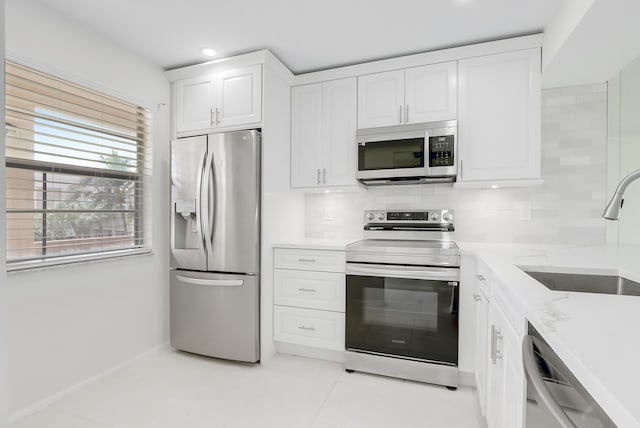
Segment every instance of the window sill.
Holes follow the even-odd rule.
[[[153,254],[151,248],[135,248],[137,249],[118,250],[99,253],[60,257],[49,259],[32,260],[20,262],[7,262],[7,272],[31,271],[65,266],[73,264],[86,263],[94,262],[127,257]]]

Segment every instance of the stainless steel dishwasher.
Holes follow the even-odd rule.
[[[525,336],[522,347],[524,369],[527,381],[526,428],[615,428],[616,426],[585,389],[567,367],[533,327],[529,324],[529,335]]]

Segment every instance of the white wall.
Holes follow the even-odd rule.
[[[612,125],[616,127],[619,136],[617,177],[611,183],[613,191],[618,181],[631,172],[640,169],[640,57],[622,69],[617,80],[618,104],[610,103],[609,110]],[[640,245],[640,181],[636,181],[627,188],[624,199],[624,206],[620,214],[620,219],[618,223],[618,242],[623,245],[627,244]],[[610,155],[615,156],[615,144],[610,149]]]
[[[6,5],[7,55],[28,64],[144,105],[154,111],[153,164],[153,255],[141,256],[26,272],[9,273],[7,277],[9,329],[9,413],[15,415],[66,389],[168,341],[168,272],[169,104],[169,85],[161,69],[136,57],[125,50],[36,2],[13,0]],[[0,258],[5,261],[4,250]]]
[[[5,186],[0,185],[0,229],[3,233],[0,233],[0,428],[5,428],[7,425],[8,389],[7,350],[7,338],[6,334],[7,326],[6,278],[5,271],[6,250],[5,229],[6,220],[5,211]],[[0,117],[4,117],[4,57],[5,35],[4,6],[4,0],[0,0]],[[0,177],[5,177],[5,130],[4,120],[0,122]],[[4,180],[0,180],[0,183],[4,183]]]

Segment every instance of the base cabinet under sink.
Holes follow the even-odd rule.
[[[526,396],[526,382],[522,362],[521,345],[525,332],[525,321],[504,297],[499,288],[501,285],[492,276],[491,272],[482,262],[478,260],[478,274],[474,294],[476,317],[476,362],[475,373],[477,390],[480,407],[489,428],[525,428],[524,416]]]

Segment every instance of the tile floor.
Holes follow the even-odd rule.
[[[264,366],[250,366],[199,357],[171,350],[163,350],[96,382],[79,389],[42,411],[14,423],[11,428],[236,428],[244,427],[310,428],[411,428],[415,427],[444,428],[478,428],[482,426],[473,389],[461,388],[454,392],[441,387],[358,373],[346,374],[340,364],[280,354]]]

